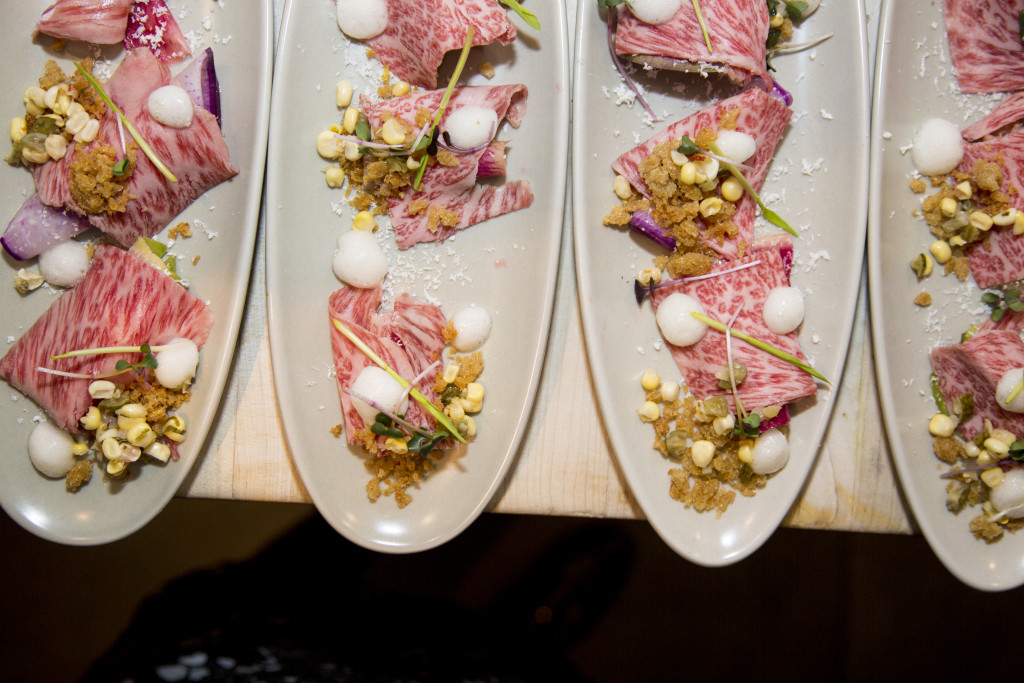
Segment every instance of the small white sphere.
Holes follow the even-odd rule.
[[[372,400],[392,413],[398,415],[405,414],[408,408],[408,398],[402,385],[385,371],[377,366],[366,366],[360,373],[350,387],[351,391]],[[364,401],[353,396],[351,400],[353,405],[364,422],[364,426],[368,427],[373,424],[379,411]]]
[[[725,129],[720,129],[717,134],[716,144],[722,155],[734,163],[744,163],[753,156],[756,151],[756,140],[750,135],[740,131]]]
[[[1024,391],[1020,392],[1010,403],[1006,403],[1007,399],[1021,381],[1024,381],[1024,368],[1015,368],[1006,372],[1000,379],[997,384],[996,391],[996,396],[999,407],[1009,412],[1020,413],[1024,413]]]
[[[155,376],[160,385],[174,390],[180,388],[185,382],[190,381],[195,377],[199,360],[199,349],[192,340],[185,338],[177,338],[166,344],[160,346],[168,347],[155,354],[157,365]]]
[[[361,230],[352,230],[344,233],[338,238],[338,248],[333,263],[333,269],[336,276],[345,283],[358,288],[370,288],[380,286],[388,272],[387,257],[373,233]]]
[[[475,148],[490,142],[496,129],[498,120],[497,115],[492,108],[473,105],[467,105],[458,108],[448,114],[445,119],[443,129],[452,145],[466,149]]]
[[[803,322],[805,311],[803,294],[798,288],[790,286],[772,288],[766,298],[763,311],[764,322],[771,331],[780,335],[789,333],[796,329]]]
[[[33,465],[39,472],[48,477],[55,478],[64,477],[72,468],[76,459],[72,452],[74,441],[70,434],[61,429],[50,421],[38,423],[29,436],[28,444],[29,456]]]
[[[338,25],[341,31],[350,37],[359,40],[370,39],[384,32],[388,25],[388,10],[386,0],[337,0],[336,16]]]
[[[147,103],[150,115],[157,121],[166,126],[179,129],[188,128],[192,123],[194,115],[194,109],[192,99],[184,89],[176,85],[167,85],[157,89],[150,93]]]
[[[1006,511],[1007,518],[1024,518],[1024,468],[1018,466],[1006,472],[1002,481],[991,489],[990,500],[994,508],[1000,511]]]
[[[790,453],[788,439],[779,429],[772,428],[761,433],[757,438],[751,453],[752,457],[751,468],[757,474],[771,474],[780,470],[787,464]]]
[[[964,142],[959,129],[955,124],[941,118],[932,118],[923,122],[915,132],[913,139],[912,157],[915,168],[924,176],[936,176],[951,172],[959,165],[964,153]]]
[[[38,263],[41,276],[52,285],[64,287],[71,287],[78,283],[84,276],[89,267],[89,258],[86,245],[74,240],[68,240],[52,247],[41,254]]]
[[[661,24],[670,20],[681,7],[681,0],[629,0],[629,5],[632,12],[639,20],[649,24]]]
[[[489,336],[492,323],[490,315],[486,309],[475,305],[471,305],[456,312],[451,319],[457,335],[452,344],[457,351],[465,353],[477,350],[485,343]]]
[[[701,340],[707,330],[707,325],[693,317],[690,313],[695,312],[707,315],[703,305],[697,300],[685,294],[677,292],[672,294],[659,304],[656,314],[656,320],[662,334],[669,343],[678,346],[689,346]]]

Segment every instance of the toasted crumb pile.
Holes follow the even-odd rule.
[[[116,177],[113,172],[114,166],[118,161],[117,153],[112,146],[104,143],[97,143],[85,149],[78,149],[69,166],[69,189],[77,205],[88,214],[106,213],[110,214],[124,212],[128,200],[135,197],[127,192],[128,182],[135,167],[136,151],[134,146],[129,146],[128,155],[129,162],[126,173]]]
[[[126,388],[130,402],[142,405],[147,411],[146,421],[152,425],[154,431],[158,436],[162,435],[162,426],[169,416],[170,412],[175,410],[190,399],[189,391],[179,391],[164,387],[158,383],[142,383],[137,381]]]
[[[998,518],[989,501],[990,489],[981,478],[981,473],[975,469],[958,473],[949,479],[946,488],[946,508],[955,514],[969,507],[981,507],[984,513],[971,519],[968,527],[976,539],[991,543],[1001,540],[1005,531],[1014,532],[1024,527],[1024,518],[1016,519]],[[957,467],[973,467],[978,464],[976,459],[968,456],[964,442],[954,436],[948,437],[933,437],[933,451],[937,459],[946,464],[958,466],[951,472],[957,472]],[[974,439],[983,443],[989,432],[984,432]]]

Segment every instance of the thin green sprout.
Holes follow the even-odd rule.
[[[713,54],[713,51],[708,30],[703,17],[698,0],[692,0],[692,3],[708,49],[709,54]]]

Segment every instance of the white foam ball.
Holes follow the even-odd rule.
[[[790,452],[788,440],[785,434],[774,427],[761,433],[757,438],[751,453],[752,457],[751,468],[757,474],[771,474],[780,470],[787,464]]]
[[[1007,511],[1006,516],[1010,518],[1024,518],[1024,468],[1018,466],[1006,472],[1002,482],[991,488],[990,501],[994,508],[1000,511]]]
[[[336,15],[338,25],[341,31],[350,37],[359,40],[370,39],[384,32],[388,25],[388,12],[386,0],[337,0]]]
[[[188,128],[192,123],[194,115],[194,109],[192,99],[184,89],[176,85],[167,85],[156,89],[150,93],[147,102],[150,115],[158,122],[169,127],[179,129]]]
[[[798,288],[790,286],[773,288],[768,294],[765,301],[763,312],[763,316],[766,326],[773,332],[780,335],[789,333],[796,329],[803,322],[805,311],[803,294]]]
[[[492,139],[497,126],[497,114],[492,108],[473,105],[466,105],[458,108],[448,114],[444,122],[444,130],[448,135],[449,142],[454,146],[466,149],[476,148],[487,143]]]
[[[629,5],[632,12],[639,20],[649,24],[661,24],[666,22],[671,19],[681,6],[681,0],[629,0]]]
[[[1003,374],[997,384],[996,391],[996,396],[999,407],[1007,411],[1017,413],[1024,413],[1024,391],[1020,392],[1010,403],[1006,402],[1010,395],[1021,381],[1024,380],[1024,368],[1014,368]]]
[[[701,340],[707,330],[707,325],[693,317],[690,313],[695,312],[706,314],[704,307],[699,301],[683,293],[677,292],[670,295],[659,304],[656,314],[656,320],[662,334],[668,342],[677,346],[689,346]]]
[[[29,457],[34,467],[41,473],[48,477],[55,478],[65,477],[72,468],[76,460],[72,450],[74,445],[74,441],[70,434],[49,421],[38,423],[30,434],[28,442]]]
[[[722,155],[734,163],[744,163],[753,156],[756,151],[756,140],[750,135],[741,131],[722,129],[717,132],[716,144]]]
[[[913,139],[912,159],[916,169],[924,176],[934,176],[946,174],[955,169],[963,158],[964,142],[958,127],[951,122],[938,118],[931,118],[923,122],[915,132]]]
[[[456,312],[452,317],[452,323],[457,334],[452,344],[457,351],[465,353],[477,350],[486,342],[491,331],[492,322],[490,315],[486,309],[475,305],[471,305]]]
[[[333,269],[336,276],[345,283],[358,288],[370,288],[378,286],[382,283],[388,272],[387,258],[373,233],[360,230],[352,230],[344,233],[338,238],[338,248],[333,263]]]
[[[192,340],[185,338],[176,338],[166,344],[161,345],[165,349],[155,354],[157,365],[155,376],[161,386],[172,389],[177,389],[195,376],[199,360],[199,351],[197,346]]]
[[[38,263],[41,276],[52,285],[64,287],[71,287],[78,283],[84,276],[89,267],[89,257],[86,245],[74,240],[68,240],[52,247],[41,254]]]
[[[350,387],[351,391],[372,400],[392,413],[397,415],[406,413],[408,406],[408,398],[402,385],[384,370],[376,366],[372,365],[364,368]],[[363,400],[352,396],[351,400],[353,405],[364,422],[364,426],[368,427],[373,424],[379,411]]]

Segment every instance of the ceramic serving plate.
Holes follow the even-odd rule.
[[[608,51],[605,15],[592,1],[579,3],[573,137],[574,217],[578,281],[588,355],[604,421],[617,459],[632,493],[654,528],[677,553],[698,564],[715,566],[733,563],[752,553],[771,535],[798,496],[825,435],[846,358],[861,272],[866,221],[868,154],[868,91],[865,23],[861,3],[833,3],[822,7],[799,27],[794,42],[804,42],[833,32],[833,36],[813,49],[773,58],[778,81],[794,95],[794,114],[781,141],[761,193],[766,202],[801,234],[794,242],[796,259],[791,281],[805,292],[806,315],[798,337],[811,364],[834,383],[831,389],[821,382],[816,396],[796,403],[790,428],[791,457],[786,467],[752,498],[739,497],[719,519],[712,513],[699,513],[670,498],[668,472],[675,465],[652,449],[653,429],[638,420],[637,410],[644,399],[639,377],[649,367],[666,379],[681,376],[660,336],[649,301],[638,307],[632,289],[636,275],[661,248],[601,223],[603,218],[617,203],[610,164],[618,156],[678,120],[739,90],[719,78],[669,72],[637,75],[655,112],[666,120],[647,125],[640,104],[621,100],[626,87],[615,68]],[[756,235],[778,231],[759,219]]]
[[[560,246],[568,147],[568,79],[565,12],[562,3],[528,3],[543,25],[539,33],[510,13],[520,32],[514,45],[474,48],[460,82],[473,85],[524,83],[529,89],[526,115],[519,129],[499,128],[498,139],[510,140],[507,179],[529,179],[535,198],[532,207],[473,226],[442,244],[423,244],[398,252],[387,219],[377,233],[391,265],[385,295],[387,305],[397,293],[406,292],[441,306],[447,315],[473,302],[492,314],[493,332],[483,349],[485,369],[479,381],[487,388],[483,412],[477,416],[478,435],[468,446],[445,457],[428,479],[409,491],[413,502],[400,510],[392,496],[370,502],[365,488],[370,476],[364,465],[366,455],[329,431],[342,420],[329,336],[328,296],[341,286],[331,268],[338,236],[351,228],[354,213],[340,190],[325,186],[325,162],[315,152],[316,135],[341,118],[335,103],[336,83],[348,79],[359,93],[375,93],[382,72],[360,43],[350,43],[337,27],[333,1],[288,2],[279,41],[272,110],[267,189],[267,272],[269,328],[276,389],[288,444],[305,487],[323,516],[345,537],[370,549],[398,553],[428,549],[455,537],[485,509],[514,460],[533,403],[547,341]],[[458,56],[450,53],[440,72],[439,83],[446,85]],[[478,73],[481,62],[490,62],[497,73],[489,80]]]
[[[869,240],[869,281],[875,360],[881,402],[892,452],[902,487],[919,527],[940,560],[961,581],[981,590],[1003,590],[1024,584],[1024,536],[1009,534],[991,546],[974,538],[967,525],[978,512],[978,507],[954,515],[946,510],[945,480],[939,477],[947,468],[934,457],[927,423],[937,410],[930,389],[929,348],[954,343],[970,325],[982,321],[989,310],[980,300],[981,292],[972,281],[961,284],[954,276],[944,277],[937,273],[920,283],[907,264],[916,255],[926,251],[933,240],[924,222],[911,215],[922,199],[908,188],[914,169],[909,151],[915,128],[926,118],[941,117],[961,125],[980,119],[1001,96],[985,95],[965,96],[958,91],[949,56],[940,2],[925,0],[903,0],[883,4],[877,56],[873,110],[871,205]],[[933,294],[933,305],[924,309],[912,302],[922,290]]]
[[[190,284],[190,290],[209,303],[216,321],[202,355],[191,399],[180,411],[190,426],[178,460],[136,468],[126,481],[104,482],[96,470],[91,482],[74,495],[65,492],[63,482],[46,479],[34,470],[27,455],[27,438],[35,422],[43,415],[34,403],[12,388],[0,405],[5,434],[0,446],[0,505],[21,525],[41,537],[68,544],[98,544],[119,539],[142,527],[168,503],[201,453],[205,439],[214,420],[232,360],[246,293],[258,221],[264,167],[272,65],[272,14],[270,1],[217,3],[189,0],[167,3],[197,54],[209,46],[214,50],[222,104],[223,129],[234,165],[241,170],[236,177],[210,190],[171,223],[193,221],[193,237],[178,241],[171,252],[178,255],[179,272]],[[50,50],[51,38],[32,38],[32,31],[48,1],[10,3],[4,10],[8,37],[0,46],[0,57],[6,65],[2,75],[4,121],[25,114],[21,94],[42,74],[45,61],[53,57],[68,71],[73,61],[94,53],[85,44],[72,43],[59,55]],[[19,267],[35,268],[35,260],[19,263],[4,252],[5,287],[0,287],[0,339],[5,350],[46,310],[58,294],[45,288],[21,297],[11,285]],[[31,175],[25,168],[3,165],[0,187],[0,215],[10,218],[33,189]],[[99,51],[100,69],[112,70],[125,54],[119,44]],[[81,237],[95,237],[93,230]]]

